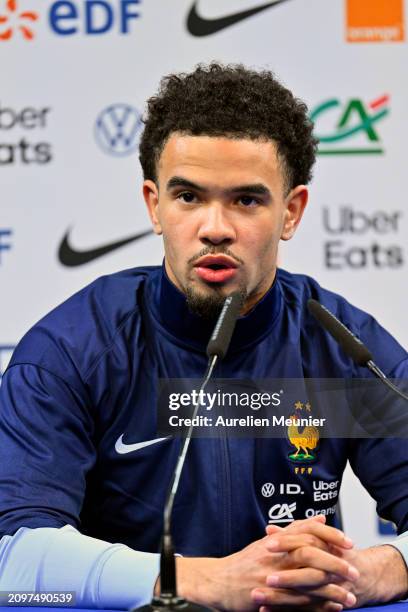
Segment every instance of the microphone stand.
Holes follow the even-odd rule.
[[[309,299],[307,305],[309,311],[329,334],[338,342],[346,354],[359,366],[366,367],[385,385],[400,397],[408,402],[408,396],[392,383],[373,360],[373,356],[366,346],[328,309],[317,301],[313,299]]]
[[[174,503],[187,453],[193,433],[194,425],[190,425],[182,445],[167,495],[164,511],[163,532],[161,544],[160,571],[160,594],[153,597],[150,604],[132,610],[129,612],[147,612],[169,610],[188,612],[207,612],[213,609],[190,602],[178,596],[177,591],[176,566],[174,550],[171,534],[171,517]],[[201,391],[203,391],[211,377],[216,364],[219,359],[223,359],[227,351],[242,303],[242,297],[238,291],[227,297],[214,329],[212,336],[207,346],[208,364],[200,390],[198,398],[202,396]],[[198,414],[200,403],[199,398],[193,410],[192,423]]]
[[[367,347],[327,308],[314,299],[308,299],[307,306],[309,311],[319,323],[339,344],[347,355],[359,366],[368,368],[379,380],[401,398],[408,402],[408,396],[405,394],[390,381],[385,374],[373,360],[373,356]],[[342,529],[343,527],[342,514],[341,510],[340,501],[337,502],[336,516]]]
[[[175,498],[188,450],[191,440],[194,426],[190,425],[183,443],[182,447],[168,492],[164,512],[164,525],[161,546],[160,573],[160,596],[154,597],[150,606],[146,606],[140,610],[154,610],[166,608],[168,610],[180,610],[192,612],[211,610],[211,608],[204,607],[185,600],[177,595],[176,566],[174,551],[171,534],[171,517]],[[214,355],[209,361],[203,382],[200,388],[199,397],[210,379],[218,359],[218,355]],[[193,411],[192,422],[198,413],[200,405],[198,400]]]
[[[408,396],[392,383],[377,365],[373,360],[370,360],[366,363],[366,367],[384,384],[394,392],[400,397],[406,401],[408,401]]]

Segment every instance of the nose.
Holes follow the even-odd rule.
[[[219,245],[224,243],[229,244],[233,243],[236,237],[235,229],[227,211],[221,202],[211,202],[201,210],[203,216],[200,225],[198,233],[198,238],[205,244]]]

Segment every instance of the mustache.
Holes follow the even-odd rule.
[[[207,255],[224,255],[228,256],[237,262],[237,263],[244,264],[244,261],[236,255],[226,247],[219,247],[215,246],[211,247],[210,246],[204,248],[198,253],[190,258],[187,262],[187,264],[193,264],[199,259]]]

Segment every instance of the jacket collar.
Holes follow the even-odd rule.
[[[159,277],[154,291],[153,306],[153,313],[160,323],[164,331],[172,336],[179,343],[204,351],[212,333],[215,323],[206,321],[197,315],[192,313],[187,306],[185,295],[171,282],[166,273],[163,265],[159,272]],[[274,325],[282,308],[283,300],[279,280],[277,273],[274,283],[264,296],[248,314],[238,319],[229,349],[230,353],[240,350],[244,347],[260,340],[270,332]]]

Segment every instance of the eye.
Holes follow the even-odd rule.
[[[177,195],[177,198],[186,203],[191,203],[195,201],[196,197],[194,193],[187,191],[183,191]]]
[[[245,207],[250,207],[255,206],[260,204],[259,200],[251,196],[247,195],[244,195],[240,197],[238,201]]]

